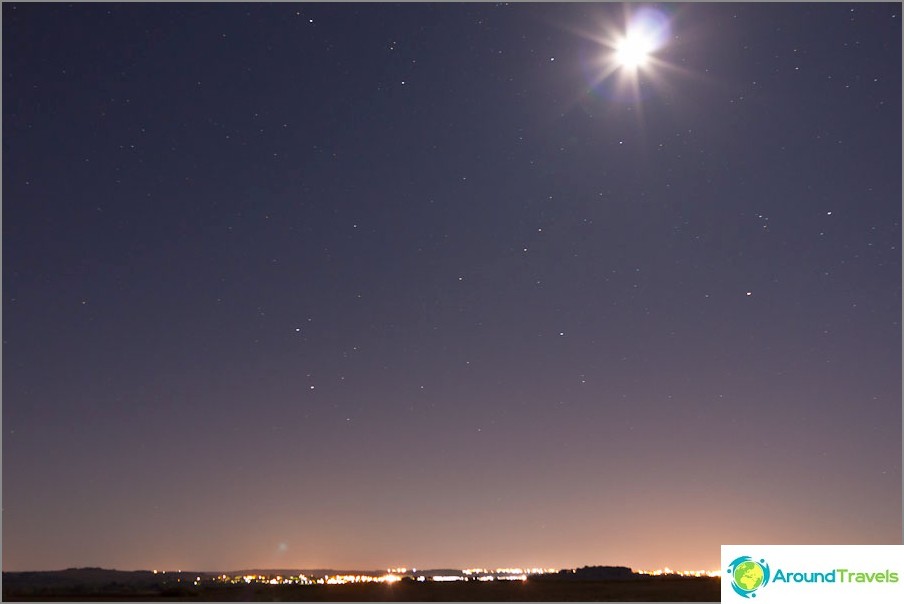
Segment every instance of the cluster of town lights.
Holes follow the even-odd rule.
[[[288,576],[277,575],[249,574],[233,575],[223,574],[205,579],[216,582],[234,584],[305,585],[339,585],[365,583],[376,583],[393,584],[406,578],[420,582],[484,581],[515,580],[525,581],[530,575],[550,574],[557,573],[558,569],[546,568],[505,568],[489,569],[475,568],[463,569],[459,575],[432,575],[417,574],[417,569],[400,568],[388,569],[383,575],[351,574],[326,575],[316,578],[300,574]],[[721,571],[699,570],[689,570],[679,571],[666,567],[654,570],[632,570],[637,574],[651,576],[721,577]],[[193,583],[198,586],[202,581],[202,576],[196,576]],[[167,572],[154,570],[154,574]]]
[[[285,577],[281,576],[270,576],[250,574],[232,576],[224,574],[211,579],[215,581],[234,584],[245,583],[255,583],[277,585],[291,584],[300,585],[340,585],[360,583],[385,583],[390,584],[401,581],[403,577],[393,572],[378,576],[362,574],[325,575],[319,578],[314,578],[301,575]],[[406,575],[410,578],[419,582],[432,581],[436,582],[477,580],[478,581],[509,580],[527,580],[527,573],[515,574],[501,573],[496,575],[490,574],[477,575],[473,572],[461,575],[435,575],[431,576],[419,575],[415,576]],[[197,577],[195,585],[202,579]],[[392,569],[397,572],[401,569]]]
[[[494,574],[499,575],[548,574],[558,572],[558,569],[548,568],[531,568],[527,569],[519,568],[498,568],[494,570],[475,568],[465,569],[461,571],[463,575],[472,575],[477,574],[481,575]]]
[[[691,570],[677,571],[665,566],[665,568],[653,570],[633,570],[634,573],[652,576],[661,576],[665,575],[672,576],[697,577],[721,577],[721,571],[703,570]]]
[[[303,575],[295,575],[284,577],[280,575],[272,576],[249,574],[232,576],[224,574],[211,578],[215,581],[234,584],[243,583],[258,583],[274,585],[341,585],[355,583],[394,583],[400,581],[401,577],[394,574],[388,573],[380,576],[344,574],[340,575],[325,575],[319,578],[314,578]]]

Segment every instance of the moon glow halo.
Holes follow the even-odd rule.
[[[614,47],[615,53],[614,58],[619,67],[631,70],[636,70],[645,66],[650,62],[652,53],[663,47],[669,36],[668,20],[662,12],[649,8],[638,11],[630,20],[623,36],[616,40]]]

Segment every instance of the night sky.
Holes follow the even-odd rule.
[[[899,4],[720,4],[633,6],[593,4],[39,5],[3,3],[3,570],[33,570],[88,566],[142,569],[339,568],[628,565],[637,568],[718,568],[720,543],[901,543],[901,8]],[[656,35],[652,54],[638,67],[619,64],[615,46],[627,29]]]

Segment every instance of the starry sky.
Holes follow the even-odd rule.
[[[3,4],[3,569],[33,570],[88,566],[142,569],[339,568],[628,565],[637,568],[718,568],[720,543],[901,543],[901,12],[899,4],[345,4]],[[635,69],[615,61],[618,39],[644,26],[659,36],[648,61]]]

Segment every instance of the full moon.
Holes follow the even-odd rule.
[[[667,18],[662,12],[652,9],[646,8],[636,12],[630,20],[623,35],[615,40],[614,48],[615,52],[615,64],[624,69],[635,71],[644,67],[653,60],[653,54],[664,46],[669,36],[669,30]]]
[[[616,48],[616,60],[620,66],[631,69],[635,69],[641,67],[647,63],[650,54],[655,48],[653,41],[649,38],[638,32],[629,32],[627,36],[619,42]]]
[[[615,19],[601,24],[600,30],[576,32],[581,36],[595,43],[600,48],[598,53],[587,55],[589,59],[585,64],[589,87],[588,91],[609,94],[616,98],[632,99],[637,100],[650,89],[661,83],[662,71],[677,69],[662,56],[671,36],[670,20],[667,13],[659,9],[645,7],[636,10],[624,8],[624,20],[620,23]],[[601,85],[611,78],[609,85]]]

